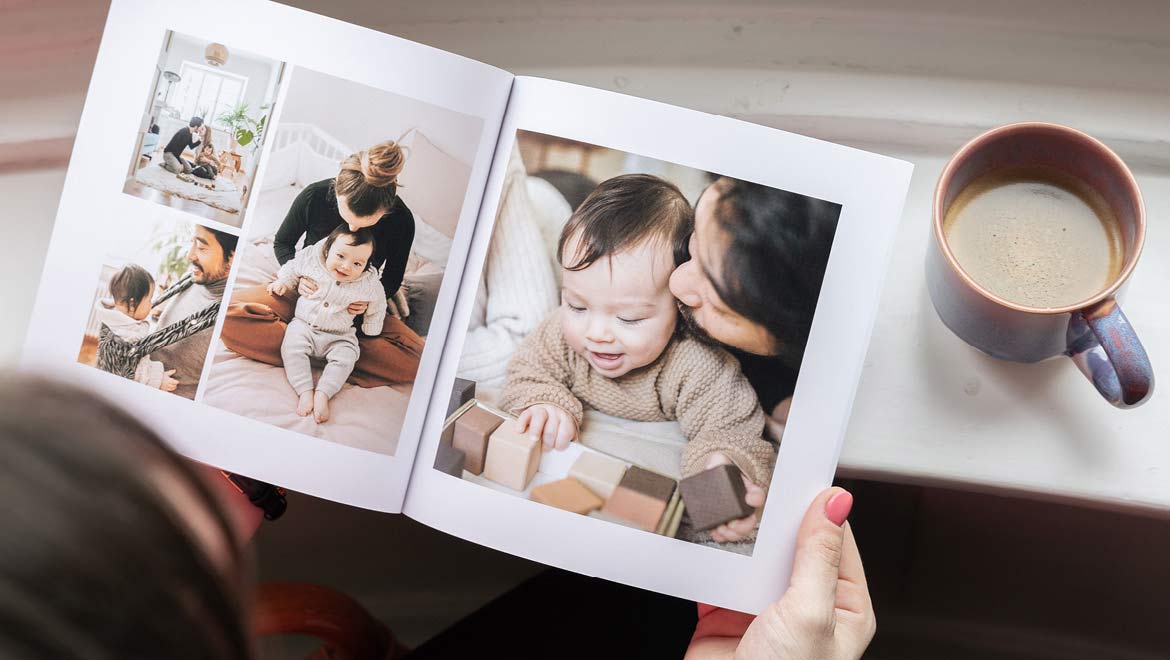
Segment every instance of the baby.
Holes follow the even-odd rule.
[[[151,326],[147,318],[151,311],[151,303],[155,288],[154,278],[143,267],[132,264],[124,267],[114,274],[109,283],[109,294],[112,300],[112,308],[103,304],[98,306],[98,319],[124,340],[133,341],[140,339],[151,332]],[[173,377],[175,369],[165,370],[163,363],[143,357],[136,366],[134,380],[154,388],[173,393],[180,382]]]
[[[209,142],[205,142],[199,149],[198,155],[196,156],[195,165],[191,173],[196,177],[206,181],[202,183],[196,182],[200,185],[211,188],[215,187],[214,180],[218,174],[221,168],[221,164],[214,152],[214,146]]]
[[[319,284],[317,291],[297,299],[294,317],[288,325],[282,342],[281,353],[288,381],[298,396],[297,414],[301,416],[313,415],[318,424],[327,421],[330,415],[329,402],[347,380],[359,355],[359,346],[354,322],[355,316],[347,310],[352,303],[365,301],[368,305],[360,328],[365,335],[381,334],[387,306],[384,291],[376,269],[367,267],[376,247],[373,233],[365,228],[354,231],[342,224],[318,244],[307,246],[281,267],[275,280],[267,286],[272,295],[283,296],[297,288],[299,277],[309,277]],[[326,364],[315,389],[310,361],[310,357],[325,358]]]
[[[557,258],[562,267],[562,305],[521,343],[509,363],[500,406],[519,416],[520,425],[534,438],[543,438],[545,449],[564,449],[576,435],[586,406],[614,416],[640,421],[679,421],[688,442],[682,453],[681,472],[684,477],[725,462],[739,466],[759,502],[770,480],[776,451],[762,436],[765,419],[757,397],[732,356],[677,329],[678,307],[668,288],[669,275],[685,256],[693,221],[693,209],[675,185],[650,175],[636,174],[616,177],[600,184],[575,211],[561,233]]]

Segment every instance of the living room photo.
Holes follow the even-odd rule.
[[[265,138],[265,130],[272,115],[285,67],[284,63],[206,39],[168,30],[155,70],[151,91],[141,120],[123,189],[124,193],[232,227],[241,227]]]

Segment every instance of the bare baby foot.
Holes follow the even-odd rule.
[[[327,422],[330,416],[329,399],[323,392],[317,391],[313,393],[313,410],[315,420],[319,423]]]
[[[314,412],[314,393],[311,391],[306,391],[299,396],[296,411],[298,415],[304,417]]]

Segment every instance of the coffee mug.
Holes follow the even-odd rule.
[[[996,358],[1030,363],[1061,355],[1069,356],[1108,402],[1120,408],[1134,407],[1149,399],[1155,382],[1149,358],[1118,302],[1142,251],[1146,225],[1142,197],[1133,175],[1120,158],[1101,142],[1077,130],[1051,123],[1019,123],[995,128],[973,139],[954,154],[940,175],[933,199],[933,235],[926,259],[927,286],[934,306],[943,323],[964,341]],[[1027,192],[1013,198],[1021,184]],[[956,255],[959,246],[966,268]],[[1040,184],[1034,175],[1043,172]],[[1027,214],[1028,224],[1018,221]]]

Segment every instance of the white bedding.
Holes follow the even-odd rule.
[[[236,354],[217,341],[212,366],[202,399],[204,403],[288,430],[306,434],[332,442],[388,455],[394,455],[412,386],[364,388],[346,384],[332,401],[330,421],[318,425],[311,417],[303,418],[295,414],[296,397],[281,368],[253,361]],[[250,243],[243,247],[237,265],[236,288],[265,284],[274,276],[278,266],[269,241],[263,239],[260,244]]]

